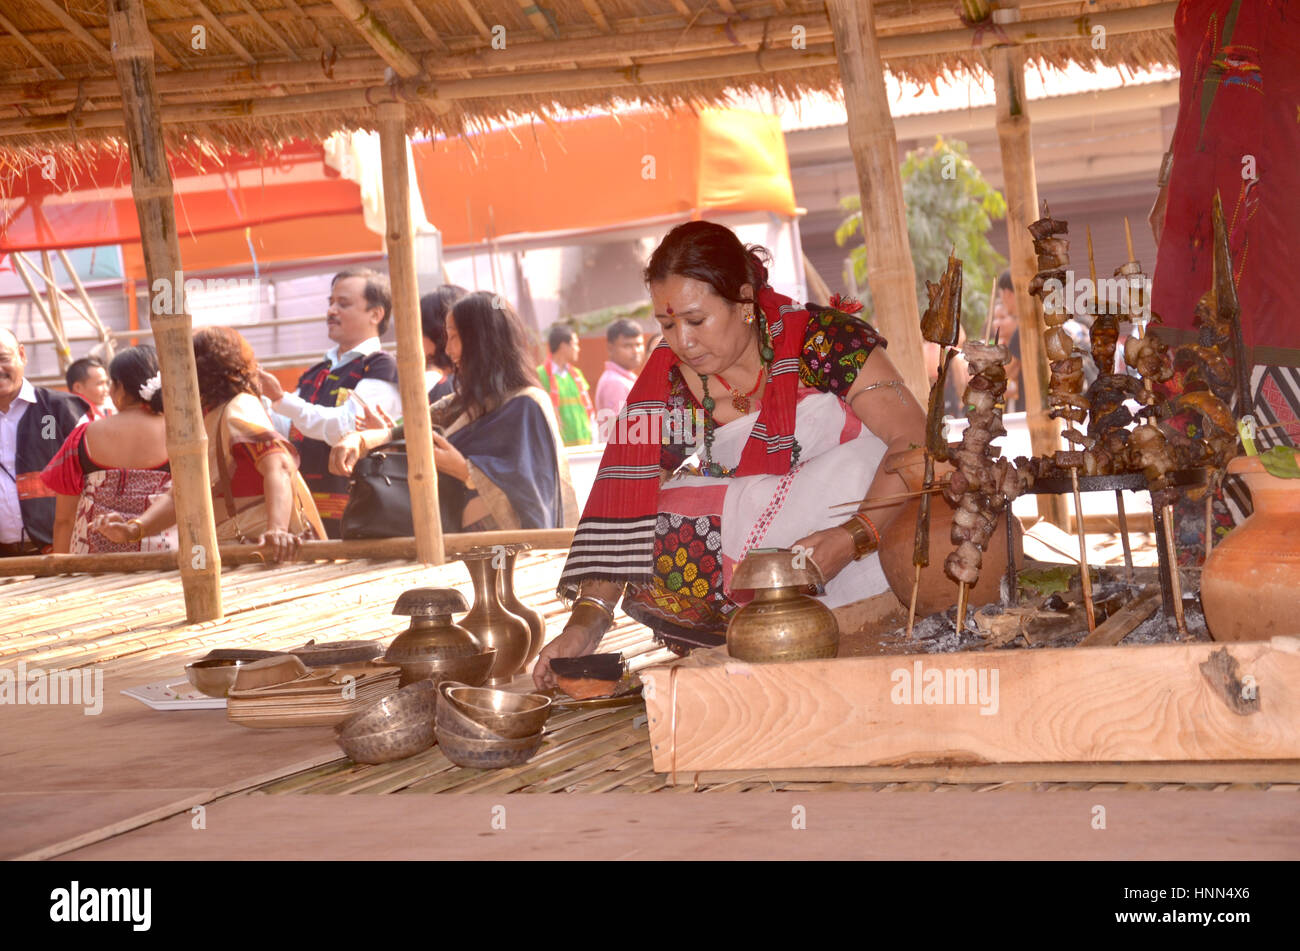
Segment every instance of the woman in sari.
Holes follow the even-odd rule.
[[[155,348],[146,344],[120,351],[108,366],[109,394],[118,412],[77,426],[41,474],[42,481],[57,494],[53,551],[74,554],[170,550],[176,547],[174,531],[118,543],[91,529],[97,517],[113,512],[126,519],[142,515],[171,485],[162,408],[161,381]]]
[[[251,347],[239,333],[227,327],[203,327],[194,333],[195,361],[207,435],[217,541],[256,544],[266,550],[268,562],[290,561],[296,556],[302,540],[326,537],[309,490],[298,471],[296,455],[291,445],[275,429],[260,398],[257,363]],[[95,528],[114,541],[125,543],[156,533],[176,522],[173,494],[168,492],[137,518],[125,519],[113,512],[98,519]]]
[[[539,388],[523,324],[508,303],[498,296],[479,291],[457,301],[447,315],[445,352],[454,365],[454,392],[431,406],[435,465],[439,474],[438,490],[443,529],[447,532],[574,526],[579,513],[549,396]],[[378,447],[405,438],[400,421],[395,427],[350,433],[331,452],[331,472],[349,476],[359,458]]]
[[[694,221],[673,229],[652,256],[645,274],[663,340],[645,365],[611,436],[560,581],[560,597],[575,600],[565,631],[543,650],[532,674],[539,688],[555,686],[549,660],[591,653],[612,623],[617,603],[678,652],[724,644],[727,621],[742,601],[729,589],[732,570],[751,548],[803,548],[827,580],[823,603],[835,608],[888,590],[878,551],[880,538],[902,503],[875,503],[909,490],[906,480],[881,465],[883,458],[924,444],[924,413],[884,353],[885,343],[867,324],[840,310],[798,305],[766,285],[765,250],[745,247],[725,226]],[[846,520],[828,507],[858,498],[867,510]]]

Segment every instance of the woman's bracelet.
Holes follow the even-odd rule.
[[[583,595],[576,599],[573,605],[574,611],[583,603],[590,604],[604,613],[612,624],[614,620],[614,604],[604,599],[595,596]]]
[[[879,549],[880,535],[873,522],[862,512],[857,512],[845,523],[840,526],[852,535],[855,550],[854,559],[856,561]]]
[[[864,387],[856,394],[850,398],[849,403],[851,405],[862,395],[874,389],[887,386],[896,388],[901,402],[906,403],[905,386],[900,380],[886,380],[870,384]]]
[[[128,520],[126,524],[135,526],[136,531],[134,537],[130,540],[138,542],[142,540],[144,536],[144,528],[142,520],[137,517]]]

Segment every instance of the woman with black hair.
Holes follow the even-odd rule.
[[[120,351],[109,366],[109,394],[118,412],[77,426],[41,475],[43,482],[57,494],[53,538],[53,552],[77,554],[128,551],[156,551],[176,548],[174,531],[117,543],[91,528],[93,520],[111,512],[127,519],[141,515],[152,503],[167,492],[171,483],[162,410],[161,381],[155,348],[146,344]]]
[[[453,393],[432,405],[434,453],[443,529],[448,532],[572,526],[577,522],[576,502],[549,395],[539,388],[525,327],[511,306],[497,295],[477,291],[456,302],[447,316],[445,352],[455,367]],[[347,434],[332,450],[331,472],[349,476],[358,460],[370,451],[405,436],[400,421],[396,427]]]
[[[539,688],[553,687],[550,659],[593,653],[620,605],[677,652],[722,645],[729,618],[744,600],[730,588],[732,569],[754,548],[802,549],[826,578],[825,604],[843,606],[890,589],[880,558],[881,534],[898,514],[898,496],[913,487],[882,461],[924,443],[924,413],[885,354],[885,341],[853,314],[855,303],[832,298],[833,307],[797,304],[768,285],[765,248],[747,247],[724,225],[698,220],[674,228],[654,252],[644,274],[663,339],[646,363],[611,434],[560,580],[559,594],[574,605],[563,633],[542,650],[532,675]],[[846,519],[831,503],[862,499],[861,511]]]
[[[456,302],[468,294],[467,289],[454,285],[443,285],[420,299],[422,342],[426,358],[426,384],[430,406],[453,392],[453,379],[454,365],[446,352],[446,321],[447,315]]]
[[[268,561],[276,563],[295,559],[302,540],[327,537],[311,493],[298,470],[298,457],[291,443],[276,431],[261,400],[258,363],[247,340],[231,328],[214,326],[198,328],[193,337],[198,388],[201,395],[218,541],[254,544],[264,549]],[[115,542],[126,545],[175,524],[176,514],[173,496],[168,492],[137,517],[128,519],[113,511],[98,517],[93,528]]]

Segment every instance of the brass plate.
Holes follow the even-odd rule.
[[[643,685],[639,684],[630,690],[607,697],[580,699],[572,698],[557,688],[545,691],[544,695],[552,697],[552,706],[563,709],[590,709],[626,706],[641,701]]]

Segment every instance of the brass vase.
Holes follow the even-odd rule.
[[[477,637],[484,648],[495,648],[497,653],[486,684],[495,686],[507,684],[525,667],[532,637],[528,623],[522,618],[510,612],[500,600],[500,570],[496,565],[497,553],[490,549],[476,550],[463,554],[462,559],[469,570],[475,593],[474,606],[459,623]]]
[[[500,574],[501,582],[501,601],[508,611],[521,618],[528,624],[530,631],[530,643],[523,667],[526,669],[539,654],[544,644],[546,633],[546,625],[543,616],[538,612],[528,607],[516,596],[514,589],[514,572],[517,555],[522,551],[527,550],[528,545],[514,545],[506,547],[505,568]]]
[[[464,596],[454,588],[418,588],[405,591],[399,597],[393,610],[394,615],[409,616],[411,620],[408,629],[393,640],[382,659],[386,663],[397,665],[428,662],[480,654],[484,650],[472,632],[452,621],[452,614],[467,609]]]
[[[835,657],[838,650],[839,636],[838,622],[830,609],[803,591],[810,585],[822,588],[823,582],[820,572],[812,561],[787,550],[750,552],[734,571],[731,584],[732,590],[754,590],[754,599],[731,617],[727,632],[728,654],[746,662],[781,662]]]

